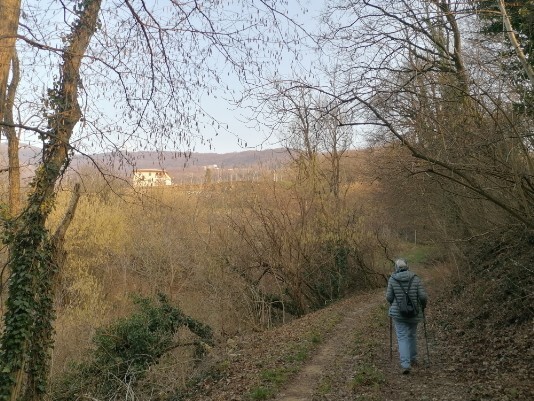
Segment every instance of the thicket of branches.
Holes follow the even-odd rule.
[[[1,0],[0,8],[0,125],[10,143],[9,166],[12,198],[4,216],[3,242],[8,246],[8,291],[0,349],[0,400],[39,399],[46,394],[50,348],[53,343],[54,298],[56,274],[62,266],[63,238],[70,219],[65,219],[63,228],[52,235],[47,225],[55,200],[57,186],[74,153],[87,153],[99,147],[121,153],[125,145],[141,148],[148,146],[190,149],[196,135],[203,141],[206,125],[218,123],[205,114],[199,101],[205,95],[210,96],[219,85],[222,75],[235,74],[238,81],[245,82],[262,71],[264,60],[279,60],[281,53],[291,47],[293,31],[278,0],[258,3],[243,1],[226,4],[219,2],[166,2],[79,0],[65,2]],[[42,144],[42,155],[25,202],[21,202],[16,184],[21,178],[16,153],[20,134],[32,132]],[[262,46],[268,36],[282,46]],[[129,168],[126,156],[123,168]]]
[[[479,251],[481,238],[504,246],[503,238],[513,246],[514,239],[510,232],[531,233],[534,227],[534,176],[532,152],[532,96],[534,85],[532,70],[532,4],[528,1],[513,2],[501,1],[474,2],[404,0],[400,1],[333,0],[329,3],[323,15],[323,32],[317,40],[325,57],[323,77],[317,75],[315,81],[307,80],[288,81],[271,92],[298,98],[304,89],[326,100],[328,110],[343,115],[339,125],[363,128],[376,148],[390,149],[381,153],[394,155],[381,160],[392,162],[384,171],[396,165],[401,176],[382,179],[391,195],[416,191],[428,200],[424,209],[448,243],[456,244],[473,266],[478,262],[469,256]],[[514,263],[514,257],[500,259],[500,268],[514,277],[515,290],[509,296],[527,305],[534,295],[517,277],[533,274],[525,263]],[[410,207],[398,196],[397,210],[404,210]]]
[[[328,2],[322,14],[321,32],[315,37],[322,62],[320,72],[309,69],[294,79],[278,79],[254,93],[274,118],[274,127],[278,128],[290,120],[301,124],[301,138],[314,138],[312,113],[324,120],[334,116],[338,128],[350,127],[368,139],[367,144],[375,148],[374,171],[381,184],[383,206],[391,211],[392,225],[401,228],[408,217],[417,215],[414,205],[419,205],[420,214],[426,215],[435,235],[464,257],[465,274],[476,262],[469,257],[475,252],[479,256],[480,238],[499,243],[502,238],[513,241],[509,233],[533,232],[534,226],[534,176],[532,152],[532,95],[534,88],[532,45],[532,4],[528,1],[483,1],[461,2],[449,0],[333,0]],[[528,267],[503,258],[501,264],[502,271],[517,270],[513,277],[532,274]],[[512,294],[527,305],[534,295],[515,279],[518,290]],[[309,154],[310,140],[299,145]]]
[[[295,51],[309,33],[285,14],[283,1],[175,2],[30,1],[0,0],[0,123],[9,143],[10,202],[3,209],[2,242],[7,246],[6,281],[8,286],[0,351],[0,400],[38,400],[46,394],[50,351],[53,341],[54,302],[65,259],[65,237],[80,195],[77,189],[57,231],[49,229],[58,186],[75,152],[85,153],[98,147],[124,157],[123,169],[130,163],[124,145],[192,148],[192,137],[203,139],[210,126],[219,127],[219,122],[205,115],[201,102],[204,96],[213,96],[223,74],[235,74],[239,83],[252,85],[248,94],[261,101],[257,114],[265,113],[295,161],[292,180],[243,195],[239,208],[213,209],[214,219],[224,217],[224,224],[203,226],[208,239],[219,237],[218,267],[240,277],[240,284],[254,295],[260,305],[278,306],[299,315],[339,297],[361,283],[370,284],[377,268],[376,249],[385,248],[383,231],[391,222],[369,222],[355,201],[354,185],[341,164],[357,132],[367,138],[384,164],[374,171],[380,183],[380,199],[394,210],[410,210],[415,191],[427,201],[423,203],[433,226],[432,235],[481,247],[472,239],[491,238],[490,252],[499,252],[515,237],[509,233],[524,232],[525,243],[529,243],[534,226],[533,105],[533,24],[532,1],[374,0],[333,0],[326,3],[320,32],[313,36],[320,60],[308,64],[297,54],[295,59],[305,72],[292,78],[277,74],[272,63],[283,64],[283,54]],[[17,151],[20,134],[33,132],[42,144],[42,155],[24,202],[20,196]],[[532,273],[524,262],[513,264],[515,250],[499,267],[515,271],[513,278]],[[515,280],[515,295],[525,303],[532,301],[532,292]],[[134,252],[130,265],[146,268],[143,252]],[[172,272],[175,260],[166,256],[157,263]],[[407,227],[407,214],[394,223],[400,232]],[[382,212],[372,216],[396,217]],[[228,88],[228,96],[241,97]]]
[[[72,374],[71,361],[91,359],[90,333],[96,328],[127,316],[130,310],[128,294],[132,292],[148,297],[160,291],[169,295],[169,300],[188,314],[212,327],[216,338],[223,341],[239,333],[267,328],[326,305],[353,291],[383,285],[389,264],[377,242],[376,232],[381,226],[374,224],[375,209],[370,205],[369,192],[373,189],[344,178],[340,186],[345,194],[337,203],[331,195],[329,181],[317,174],[313,180],[298,181],[299,169],[297,165],[283,171],[284,181],[274,181],[270,174],[249,182],[206,183],[201,186],[151,189],[138,205],[127,186],[113,188],[121,197],[114,195],[103,180],[93,191],[83,194],[65,242],[68,258],[58,277],[57,306],[57,346],[53,352],[55,381]],[[186,353],[169,352],[165,359],[152,373],[146,372],[152,385],[165,393],[177,390],[194,371],[193,359]],[[393,253],[399,241],[395,235],[381,232],[380,238]],[[353,156],[342,161],[341,176],[354,171]],[[140,382],[130,390],[141,393],[146,390]],[[316,170],[331,164],[319,158]],[[68,193],[61,193],[61,204],[68,201]],[[54,221],[62,216],[58,209]]]

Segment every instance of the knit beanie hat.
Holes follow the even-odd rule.
[[[395,272],[398,272],[408,270],[408,265],[406,260],[402,258],[400,258],[395,261]]]

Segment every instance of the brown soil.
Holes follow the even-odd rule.
[[[525,325],[488,332],[474,326],[469,330],[462,328],[470,325],[458,321],[461,317],[440,306],[439,294],[440,282],[435,271],[422,271],[418,274],[427,282],[431,298],[427,310],[426,344],[424,325],[419,326],[419,348],[420,366],[413,369],[409,375],[402,375],[399,368],[396,341],[393,334],[392,360],[390,357],[390,329],[383,288],[354,296],[283,326],[264,332],[229,340],[225,346],[214,352],[205,375],[188,393],[174,399],[197,401],[217,401],[274,399],[280,401],[335,401],[356,400],[375,401],[432,400],[445,401],[496,400],[501,401],[534,399],[533,370],[534,351],[532,325]]]

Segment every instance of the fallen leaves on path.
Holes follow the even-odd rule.
[[[390,360],[389,318],[388,320],[383,288],[354,296],[278,328],[231,339],[213,354],[204,375],[188,392],[174,398],[193,401],[241,401],[271,399],[281,400],[342,401],[348,400],[379,401],[425,400],[432,401],[505,401],[534,399],[532,364],[534,354],[532,326],[527,325],[498,329],[469,325],[461,314],[451,315],[447,305],[437,289],[431,288],[433,299],[427,311],[427,332],[429,355],[427,355],[423,323],[419,328],[419,348],[420,366],[413,369],[411,375],[401,375],[397,360],[396,339],[393,338],[393,358]],[[306,365],[312,373],[300,373]]]

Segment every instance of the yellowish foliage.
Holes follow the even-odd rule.
[[[379,268],[384,263],[374,243],[373,208],[368,201],[373,186],[355,181],[343,183],[340,197],[332,197],[327,185],[320,179],[298,183],[290,180],[294,173],[287,171],[287,181],[273,182],[270,176],[254,182],[208,183],[204,185],[149,189],[140,194],[127,189],[116,190],[119,196],[102,190],[83,194],[66,239],[67,261],[59,275],[57,295],[56,349],[54,353],[54,374],[63,371],[70,361],[78,360],[89,347],[94,329],[129,313],[132,293],[149,296],[162,291],[187,314],[211,326],[218,336],[226,336],[287,321],[293,318],[287,294],[304,310],[310,307],[305,280],[328,280],[334,262],[331,256],[339,244],[359,253],[341,262],[348,268],[347,273],[361,282],[357,286],[366,287],[373,281],[360,274],[361,264],[370,269]],[[60,193],[52,228],[60,219],[70,194]],[[342,293],[325,294],[326,299],[333,299]],[[278,301],[285,303],[282,308],[275,307]],[[158,372],[157,376],[166,376],[167,372]],[[270,270],[262,276],[267,265]]]

